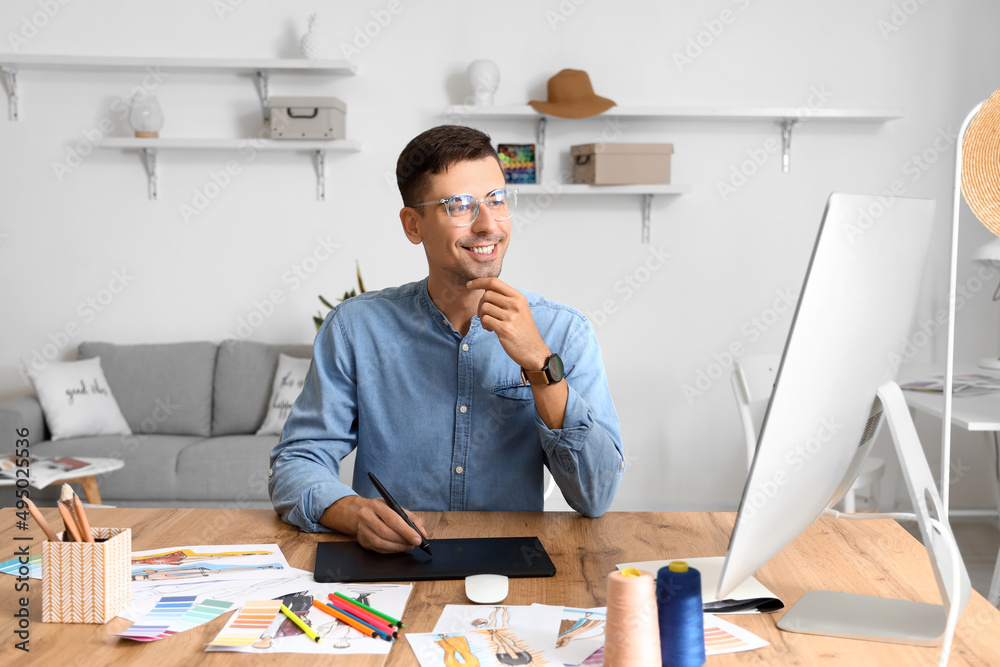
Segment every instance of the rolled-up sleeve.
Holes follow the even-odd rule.
[[[274,508],[284,521],[309,532],[333,532],[318,522],[324,511],[336,501],[355,492],[339,480],[340,461],[357,446],[357,383],[352,351],[335,309],[326,319],[316,336],[312,361],[301,393],[292,408],[283,430],[282,439],[273,450],[270,459],[268,488]]]
[[[597,517],[607,511],[616,495],[624,472],[624,460],[619,421],[611,398],[599,345],[589,322],[581,317],[581,321],[573,328],[560,355],[566,365],[565,381],[569,388],[562,429],[550,429],[536,412],[535,420],[552,475],[570,506],[584,516]]]

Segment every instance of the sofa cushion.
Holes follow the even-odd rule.
[[[241,502],[268,500],[268,475],[269,457],[278,440],[278,436],[231,435],[212,438],[191,444],[180,452],[177,467],[177,498],[185,498],[214,501],[231,501],[239,508]]]
[[[154,501],[170,501],[177,497],[178,489],[177,461],[182,451],[196,443],[203,442],[203,438],[196,436],[157,435],[132,434],[116,436],[97,436],[58,441],[42,441],[31,445],[31,455],[43,457],[71,456],[75,458],[93,457],[122,459],[125,464],[124,468],[98,476],[98,483],[102,498],[120,502],[132,499]],[[61,484],[57,484],[45,489],[51,493],[53,498],[58,497]],[[43,499],[48,494],[39,494]],[[33,489],[32,498],[37,496]]]
[[[52,440],[99,435],[118,435],[131,433],[102,369],[99,357],[75,361],[51,363],[43,370],[31,376]]]
[[[211,432],[213,381],[217,344],[209,342],[192,342],[167,344],[121,345],[108,343],[84,342],[79,345],[79,355],[81,359],[99,356],[108,382],[131,429],[136,433],[147,433],[208,436]]]
[[[216,362],[214,392],[214,410],[212,420],[212,436],[255,433],[261,425],[266,414],[279,354],[283,353],[293,357],[310,358],[312,354],[312,345],[276,345],[240,340],[225,340],[220,344]]]

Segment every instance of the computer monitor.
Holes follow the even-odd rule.
[[[834,193],[829,197],[815,244],[743,494],[719,584],[720,600],[755,572],[846,494],[874,443],[884,408],[875,393],[896,379],[905,347],[920,344],[911,338],[935,211],[934,201],[904,198],[887,201],[875,197]],[[941,605],[927,605],[929,633],[934,636]],[[893,629],[880,639],[910,643],[933,643],[932,639],[892,639]],[[850,630],[819,633],[857,637]],[[847,604],[843,612],[865,615]],[[920,455],[931,487],[933,483],[924,458]],[[865,625],[865,618],[853,620]]]

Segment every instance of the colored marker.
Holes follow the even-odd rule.
[[[397,625],[400,629],[406,626],[399,620],[394,618],[359,601],[340,593],[338,591],[335,595],[349,602],[386,620],[391,625]]]
[[[370,613],[333,596],[330,596],[332,606],[335,606],[344,612],[354,617],[377,630],[397,638],[398,634],[395,628],[389,625],[383,620]]]
[[[376,630],[356,619],[352,616],[341,611],[335,607],[314,600],[314,604],[327,613],[333,616],[342,622],[359,631],[366,636],[373,637],[381,637],[390,641],[394,641],[390,638],[384,637]]]
[[[311,639],[315,642],[319,642],[322,638],[296,614],[283,604],[281,604],[280,608],[283,613]]]

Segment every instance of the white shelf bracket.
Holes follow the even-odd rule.
[[[261,101],[263,117],[265,122],[270,120],[270,107],[269,80],[270,72],[267,70],[257,70],[256,77],[258,93]]]
[[[790,153],[793,127],[798,123],[798,119],[786,118],[780,121],[782,145],[782,171],[786,173],[790,171]]]
[[[149,199],[154,201],[158,199],[158,175],[157,154],[156,149],[143,148],[142,153],[147,172],[148,182],[148,193]]]
[[[650,243],[651,209],[653,194],[642,194],[642,224],[641,241],[646,244]]]
[[[317,160],[316,164],[317,176],[317,201],[326,202],[326,152],[323,150],[316,150],[316,156]]]
[[[536,136],[535,168],[536,180],[537,184],[542,182],[542,174],[543,158],[545,151],[547,117],[543,115],[539,117]]]
[[[7,91],[9,103],[9,119],[15,122],[19,120],[19,101],[17,83],[17,71],[12,69],[4,68],[0,68],[3,73]]]

